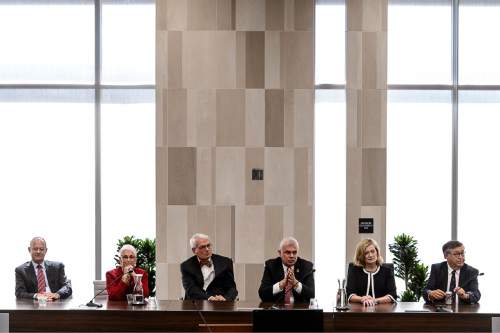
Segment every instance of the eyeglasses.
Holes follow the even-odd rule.
[[[130,256],[124,255],[120,257],[124,260],[133,260],[137,258],[134,256]]]
[[[457,252],[451,253],[454,257],[458,258],[461,257],[465,257],[465,253],[466,255],[465,251],[463,252]]]
[[[211,244],[209,243],[207,244],[198,246],[197,249],[200,250],[209,249],[211,248]]]

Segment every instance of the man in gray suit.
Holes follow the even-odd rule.
[[[15,269],[16,284],[15,289],[15,294],[17,298],[26,298],[35,299],[40,295],[44,295],[50,301],[69,297],[72,293],[71,282],[66,277],[63,264],[59,262],[48,261],[44,260],[47,251],[46,242],[42,237],[34,237],[31,241],[28,249],[32,260],[25,263],[19,266]]]

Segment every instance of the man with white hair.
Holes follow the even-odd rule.
[[[212,245],[208,236],[203,234],[197,233],[192,236],[190,240],[190,246],[194,255],[181,264],[182,281],[185,292],[185,299],[199,299],[213,301],[234,301],[238,293],[234,279],[233,264],[232,259],[212,253]]]
[[[310,298],[314,298],[315,292],[313,263],[302,258],[298,257],[299,247],[298,241],[292,237],[286,237],[280,243],[278,251],[279,257],[272,259],[266,261],[263,275],[259,291],[259,296],[263,302],[283,302],[287,304],[294,302],[309,302]]]

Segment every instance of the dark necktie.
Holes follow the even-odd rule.
[[[454,270],[450,273],[452,274],[451,278],[450,283],[449,291],[454,292],[454,290],[456,287],[456,280],[455,273],[456,271]]]
[[[38,293],[45,293],[46,289],[46,285],[44,273],[41,265],[37,265],[37,279],[38,289]]]
[[[284,297],[285,304],[289,304],[291,303],[292,289],[292,285],[290,281],[288,279],[287,282],[285,285],[285,299]]]

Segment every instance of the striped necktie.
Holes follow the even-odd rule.
[[[46,285],[44,273],[41,265],[39,263],[37,266],[37,279],[38,289],[38,293],[45,293],[46,291]]]

